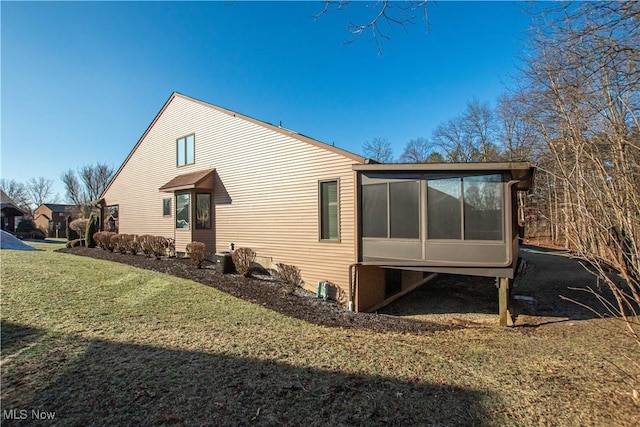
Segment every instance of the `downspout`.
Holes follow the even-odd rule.
[[[509,230],[505,230],[508,234],[509,238],[508,243],[507,263],[505,263],[505,266],[509,266],[513,264],[513,239],[511,233],[514,228],[514,224],[512,224],[513,219],[513,215],[512,194],[512,187],[520,182],[519,180],[510,180],[507,184],[509,202],[507,205],[507,215],[504,217],[509,218],[509,222],[511,226]]]

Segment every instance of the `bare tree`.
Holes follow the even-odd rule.
[[[410,163],[426,163],[434,153],[432,146],[426,138],[418,137],[419,138],[412,139],[407,143],[403,152],[399,158],[399,162]]]
[[[467,105],[464,113],[462,117],[462,125],[472,148],[474,155],[473,161],[487,162],[499,160],[500,156],[500,151],[495,142],[497,139],[494,115],[488,103],[481,103],[476,99],[472,99]]]
[[[530,161],[534,160],[540,156],[542,148],[542,142],[538,131],[534,123],[533,109],[528,103],[527,93],[523,91],[519,91],[510,95],[505,94],[499,97],[495,113],[497,124],[497,139],[500,140],[503,148],[503,154],[506,160],[513,161]]]
[[[113,168],[106,165],[97,163],[96,165],[92,166],[90,165],[81,167],[79,170],[80,180],[83,182],[85,190],[90,201],[97,200],[109,183],[115,172]]]
[[[465,129],[462,116],[459,116],[437,126],[432,135],[432,139],[442,152],[446,160],[450,162],[471,162],[475,160],[476,153],[471,140]]]
[[[497,143],[498,139],[494,114],[488,103],[481,103],[476,100],[470,100],[461,114],[437,126],[432,135],[433,142],[450,162],[483,162],[496,161],[502,159],[502,153]]]
[[[364,145],[363,144],[363,149],[365,156],[381,163],[388,163],[393,161],[393,153],[391,145],[387,138],[376,137],[371,141],[366,141]]]
[[[46,179],[42,176],[37,178],[32,178],[26,182],[26,190],[29,196],[31,203],[36,207],[37,207],[46,202],[52,202],[56,199],[53,193],[53,187],[54,181],[50,179]]]
[[[535,53],[526,72],[529,102],[535,114],[531,116],[547,146],[550,159],[546,172],[552,177],[556,193],[555,202],[560,206],[554,210],[562,216],[553,220],[561,223],[568,243],[611,290],[617,301],[613,305],[602,299],[605,309],[624,320],[630,333],[640,345],[640,325],[636,317],[640,312],[640,180],[640,27],[640,2],[586,2],[579,4],[563,5],[546,16],[534,40]],[[623,283],[611,275],[611,271],[617,272]]]
[[[25,185],[19,182],[14,180],[10,180],[2,178],[0,181],[0,187],[7,195],[10,198],[22,209],[30,214],[32,211],[31,206],[31,202]]]
[[[113,168],[103,164],[97,163],[94,165],[89,165],[79,168],[78,172],[79,178],[73,170],[68,170],[60,177],[66,189],[67,198],[76,205],[82,207],[89,207],[92,202],[96,201],[105,189],[111,180],[115,172]]]
[[[61,179],[65,187],[67,199],[76,205],[79,206],[85,205],[87,201],[87,198],[78,178],[73,170],[69,169],[61,175]]]

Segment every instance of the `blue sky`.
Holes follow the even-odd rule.
[[[333,11],[315,20],[313,16],[323,9],[323,2],[5,2],[1,2],[1,177],[21,181],[40,176],[56,180],[56,191],[65,196],[59,177],[63,171],[98,162],[118,167],[173,91],[276,124],[360,154],[365,141],[378,137],[388,138],[398,156],[409,138],[428,137],[438,124],[460,113],[470,99],[492,102],[512,84],[525,45],[529,19],[525,11],[528,5],[521,2],[440,2],[428,4],[429,33],[420,19],[407,33],[398,28],[387,30],[392,39],[383,44],[381,55],[367,33],[348,45],[343,44],[353,38],[345,28],[347,22],[367,22],[373,14],[368,2],[354,2],[344,11]]]

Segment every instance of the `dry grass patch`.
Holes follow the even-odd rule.
[[[597,328],[597,320],[529,329],[472,328],[424,334],[383,333],[322,327],[286,317],[190,281],[103,261],[57,253],[2,251],[2,408],[55,410],[58,424],[84,424],[351,425],[630,425],[638,414],[618,375],[600,356],[614,345],[620,352],[607,352],[615,363],[629,355],[638,356],[625,340]]]

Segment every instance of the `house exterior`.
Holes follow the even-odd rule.
[[[190,241],[202,241],[211,253],[229,250],[229,246],[253,248],[263,266],[273,268],[277,262],[298,266],[308,289],[315,289],[318,282],[328,282],[343,290],[352,308],[361,311],[373,309],[398,294],[423,281],[425,271],[442,271],[456,267],[457,245],[446,245],[447,239],[458,236],[442,236],[440,246],[430,244],[426,214],[430,212],[426,202],[434,175],[447,178],[458,176],[462,192],[465,187],[462,181],[477,175],[491,175],[489,183],[480,185],[480,193],[494,194],[491,207],[476,218],[501,216],[479,234],[501,241],[501,249],[492,248],[492,253],[514,254],[515,216],[511,216],[516,189],[528,188],[533,169],[527,164],[501,164],[458,172],[453,165],[430,166],[424,170],[414,165],[377,165],[362,157],[291,131],[174,92],[127,157],[100,198],[103,228],[115,214],[119,233],[160,235],[175,239],[175,251],[182,254]],[[480,259],[505,268],[483,271],[513,278],[515,260],[496,256]],[[440,196],[444,210],[470,203],[445,188]],[[396,234],[396,226],[403,222],[390,207],[409,203],[413,210],[401,234]],[[484,240],[475,247],[483,252],[488,244]],[[440,258],[436,255],[438,246],[445,250]],[[465,255],[465,262],[474,257],[472,251]],[[480,270],[472,268],[468,272],[475,275]],[[371,227],[378,227],[371,235]]]
[[[15,202],[2,190],[0,190],[0,223],[1,229],[8,232],[13,233],[15,232],[16,223],[15,218],[23,216],[26,214],[23,210],[19,208]]]
[[[77,217],[79,213],[78,207],[74,205],[63,204],[43,203],[34,211],[33,216],[36,227],[45,233],[48,237],[65,238],[68,236],[66,234],[67,218],[70,214],[73,219]]]
[[[355,261],[355,174],[351,166],[366,163],[364,158],[299,134],[174,92],[165,104],[116,173],[101,197],[100,204],[103,208],[103,224],[107,224],[105,212],[117,212],[119,233],[159,235],[174,239],[177,254],[185,252],[186,245],[192,241],[203,242],[210,253],[227,251],[231,242],[236,248],[250,247],[258,254],[259,262],[267,268],[281,262],[294,265],[301,269],[303,279],[308,287],[315,287],[318,281],[327,281],[347,288],[350,264]]]

